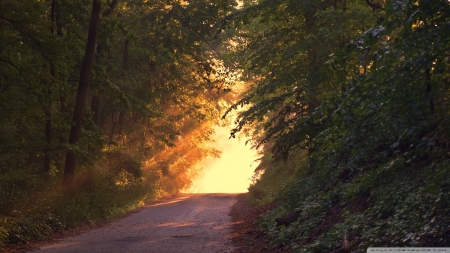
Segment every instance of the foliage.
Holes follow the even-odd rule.
[[[449,222],[445,215],[449,207],[449,148],[450,144],[449,71],[449,30],[450,4],[444,0],[372,0],[337,0],[333,1],[279,0],[243,1],[243,8],[237,9],[237,2],[228,0],[168,1],[94,1],[102,6],[96,50],[90,79],[87,83],[90,93],[81,103],[75,95],[87,36],[92,1],[22,1],[2,0],[0,4],[0,213],[0,237],[17,242],[25,242],[67,226],[115,216],[142,200],[148,194],[175,193],[190,185],[190,179],[200,170],[195,166],[203,157],[220,155],[214,148],[204,145],[229,98],[225,94],[240,75],[250,88],[224,113],[246,106],[238,115],[232,137],[240,130],[251,134],[255,146],[264,146],[262,162],[249,193],[260,203],[275,201],[281,204],[261,219],[261,227],[273,240],[294,252],[320,252],[338,249],[345,238],[351,250],[361,251],[370,246],[438,246],[449,244]],[[66,152],[74,154],[77,162],[74,187],[63,190],[58,183],[62,179]],[[74,105],[84,105],[87,101],[90,105],[84,110],[80,140],[68,142]],[[274,219],[296,214],[296,220],[279,226]],[[35,202],[35,209],[26,208],[31,199]]]
[[[25,178],[24,183],[20,185],[10,185],[10,189],[15,192],[15,198],[4,198],[10,201],[1,207],[0,222],[2,229],[2,242],[19,243],[25,243],[31,240],[40,239],[56,231],[72,228],[85,223],[91,224],[120,216],[131,210],[141,206],[146,202],[152,201],[161,196],[157,191],[158,185],[150,178],[136,175],[125,177],[117,171],[118,165],[108,163],[107,159],[101,163],[106,165],[96,167],[92,170],[82,172],[83,176],[79,177],[71,191],[63,191],[61,185],[58,181],[51,178],[44,179],[40,176],[34,180],[34,186],[29,178]],[[137,162],[128,157],[123,164],[136,166]],[[140,171],[140,166],[133,168]],[[130,170],[130,166],[123,168]],[[6,190],[2,189],[2,194]],[[17,183],[18,179],[13,181]]]
[[[98,40],[90,85],[91,95],[87,102],[92,104],[85,114],[80,141],[67,145],[68,132],[72,123],[70,119],[75,101],[75,93],[87,34],[90,8],[89,1],[73,3],[65,0],[39,1],[30,0],[19,2],[6,0],[1,3],[1,36],[0,64],[1,150],[0,163],[2,171],[7,172],[21,166],[19,162],[28,157],[34,161],[27,161],[37,171],[50,172],[51,166],[41,166],[48,158],[61,174],[65,150],[75,153],[81,167],[91,166],[101,158],[103,149],[111,150],[118,146],[144,161],[148,159],[167,146],[172,146],[177,137],[190,132],[186,127],[214,121],[220,108],[215,105],[222,95],[221,91],[231,85],[228,77],[233,75],[223,61],[219,49],[226,36],[221,35],[221,21],[234,7],[236,3],[228,0],[204,1],[188,4],[182,1],[101,1],[102,9]]]
[[[411,173],[411,168],[402,169],[393,174],[385,174],[376,185],[372,185],[370,190],[354,193],[360,190],[361,184],[367,184],[365,175],[344,184],[338,181],[333,189],[325,191],[319,186],[323,180],[320,176],[302,174],[295,179],[290,186],[286,187],[278,197],[278,201],[282,204],[276,209],[265,215],[261,221],[261,228],[272,238],[274,243],[283,243],[291,250],[297,252],[316,252],[331,251],[340,247],[343,235],[347,236],[352,250],[356,252],[362,252],[371,246],[402,246],[406,247],[421,246],[434,247],[447,245],[449,240],[448,229],[449,220],[445,217],[445,209],[449,207],[448,193],[445,187],[431,190],[432,184],[423,184],[423,178],[434,181],[442,175],[431,175],[429,171],[444,173],[448,173],[447,167],[427,171],[417,168]],[[283,216],[297,210],[301,210],[301,214],[298,219],[288,226],[277,226],[275,218]],[[448,163],[439,166],[447,166]]]
[[[271,162],[273,158],[268,150],[268,152],[260,159],[261,161],[257,168],[255,169],[255,173],[252,179],[252,183],[249,188],[250,201],[256,204],[265,204],[277,201],[278,196],[283,189],[289,185],[294,178],[293,175],[300,173],[299,168],[303,168],[301,164],[306,164],[308,157],[306,151],[302,151],[295,155],[290,156],[287,161],[280,161],[276,163]]]
[[[197,162],[209,155],[218,156],[217,150],[205,144],[225,105],[226,95],[236,78],[236,72],[223,50],[229,37],[223,30],[223,21],[234,9],[237,3],[231,0],[181,1],[138,0],[124,1],[116,0],[80,1],[56,0],[43,1],[29,0],[19,1],[1,0],[0,8],[0,241],[23,243],[78,224],[116,217],[150,199],[169,193],[175,193],[189,186],[193,176],[201,169],[196,167]],[[93,3],[101,6],[100,18],[92,66],[84,87],[89,89],[84,99],[77,96],[85,54]],[[64,189],[59,185],[67,172],[66,154],[73,155],[76,163],[72,188],[68,183]],[[68,134],[74,124],[81,124],[80,136],[75,140]],[[72,115],[83,115],[81,121],[72,122]]]
[[[291,149],[301,148],[311,150],[311,141],[327,124],[315,122],[311,116],[320,104],[323,96],[339,88],[338,83],[343,80],[327,80],[326,72],[321,68],[327,60],[329,55],[342,48],[348,38],[361,32],[361,27],[358,23],[365,23],[370,24],[374,22],[367,14],[367,7],[357,2],[337,1],[333,4],[307,1],[264,1],[245,10],[236,18],[242,24],[244,32],[249,38],[242,52],[241,64],[245,71],[244,76],[256,84],[230,109],[234,109],[241,105],[250,104],[250,108],[239,115],[235,132],[240,130],[246,125],[255,122],[263,122],[262,138],[257,141],[260,145],[270,140],[274,141],[273,151],[276,158],[286,158]],[[248,24],[251,17],[256,17],[257,23]]]
[[[266,1],[251,2],[235,20],[241,24],[242,40],[247,42],[243,49],[247,57],[241,60],[247,78],[254,80],[255,85],[233,108],[243,104],[250,104],[250,108],[239,116],[235,132],[247,125],[256,125],[255,140],[259,143],[273,145],[272,154],[266,154],[267,159],[274,156],[276,163],[263,165],[269,178],[283,173],[269,173],[274,168],[282,167],[283,162],[276,159],[299,155],[299,149],[308,149],[308,164],[299,163],[285,183],[271,179],[274,185],[264,185],[264,177],[250,189],[281,189],[276,197],[268,196],[269,200],[276,199],[280,206],[265,215],[261,221],[261,228],[274,242],[285,246],[287,250],[297,252],[329,252],[343,247],[346,251],[363,252],[370,246],[446,246],[450,239],[448,229],[449,219],[443,216],[448,207],[449,157],[448,57],[449,31],[448,27],[450,7],[447,1],[344,1],[327,2],[285,1]],[[300,211],[299,215],[291,224],[278,226],[275,219],[285,217]],[[342,244],[344,237],[349,243],[348,247]],[[258,22],[249,22],[251,16]]]

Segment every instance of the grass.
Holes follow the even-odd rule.
[[[90,171],[79,172],[73,188],[69,191],[63,190],[59,176],[53,176],[29,173],[28,171],[5,173],[0,175],[0,221],[0,245],[11,243],[25,244],[30,241],[42,239],[56,232],[77,227],[84,224],[92,225],[100,221],[104,221],[119,217],[133,210],[142,206],[147,202],[153,201],[160,197],[158,183],[143,173],[137,178],[130,174],[112,172],[100,167],[96,167]],[[123,182],[118,182],[119,178]]]

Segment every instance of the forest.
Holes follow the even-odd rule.
[[[450,244],[450,2],[445,0],[146,0],[0,0],[0,244],[25,243],[43,238],[55,232],[118,217],[164,195],[175,194],[189,187],[202,168],[197,165],[208,156],[220,157],[220,152],[209,141],[217,124],[231,125],[230,137],[245,136],[261,157],[248,193],[253,204],[273,206],[257,222],[261,233],[276,247],[286,252],[364,252],[371,246],[422,247],[444,247]]]

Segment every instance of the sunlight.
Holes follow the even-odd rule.
[[[238,193],[247,192],[255,169],[259,162],[255,162],[257,151],[250,149],[250,145],[245,145],[245,139],[229,139],[229,135],[230,129],[226,127],[216,127],[216,132],[213,138],[215,142],[216,148],[222,151],[221,158],[208,158],[203,161],[201,165],[204,169],[197,179],[194,180],[192,187],[185,192],[192,193]]]

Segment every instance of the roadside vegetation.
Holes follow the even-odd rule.
[[[202,169],[196,166],[204,157],[220,155],[215,148],[206,144],[220,118],[226,118],[239,108],[231,136],[245,132],[262,156],[249,192],[252,203],[267,206],[259,222],[260,233],[270,240],[270,247],[289,252],[365,252],[369,246],[448,246],[450,242],[450,50],[450,5],[448,0],[246,0],[200,0],[196,1],[172,0],[44,0],[0,0],[0,243],[23,243],[44,237],[54,232],[119,216],[165,194],[173,194],[190,186],[192,180]],[[247,90],[238,98],[233,91],[233,84],[245,82]]]
[[[450,154],[449,53],[450,31],[449,27],[450,7],[448,0],[360,1],[339,0],[335,1],[262,0],[258,1],[245,1],[245,8],[235,15],[237,27],[241,28],[242,50],[237,57],[244,71],[243,76],[254,84],[234,106],[247,105],[249,109],[239,115],[234,132],[250,130],[254,145],[262,147],[262,163],[256,170],[255,180],[250,189],[250,198],[254,203],[272,206],[258,221],[260,232],[270,239],[272,247],[288,252],[366,252],[368,247],[444,247],[450,245]]]
[[[80,1],[58,0],[39,1],[31,0],[1,0],[0,5],[0,244],[15,243],[24,244],[62,230],[117,217],[146,203],[189,187],[192,179],[201,169],[196,164],[207,156],[218,156],[220,152],[206,143],[223,112],[234,98],[229,89],[235,79],[233,66],[225,64],[226,56],[219,53],[229,45],[227,35],[221,28],[223,19],[237,5],[232,1],[201,1],[189,3],[185,1],[97,0]]]

